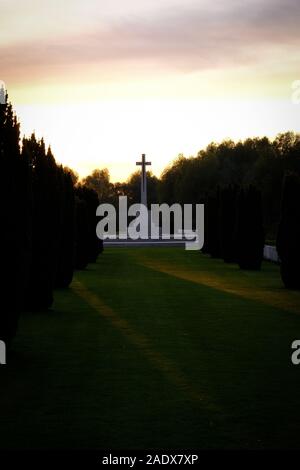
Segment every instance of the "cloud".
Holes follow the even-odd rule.
[[[300,0],[231,1],[227,2],[202,3],[190,2],[188,6],[180,7],[174,3],[174,8],[153,11],[151,14],[139,14],[113,19],[97,28],[64,35],[51,36],[0,46],[1,68],[4,80],[8,81],[43,79],[68,73],[72,74],[84,73],[85,67],[92,67],[98,70],[100,76],[110,70],[116,76],[121,72],[146,68],[147,72],[177,71],[190,72],[218,68],[260,64],[267,60],[278,61],[293,59],[299,54],[300,38],[299,28]]]

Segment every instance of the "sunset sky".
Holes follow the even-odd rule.
[[[300,131],[300,106],[292,103],[292,83],[300,78],[300,0],[65,0],[0,0],[0,80],[4,81],[22,125],[22,133],[30,134],[33,130],[51,145],[57,160],[75,169],[83,176],[96,168],[108,167],[113,181],[126,179],[135,169],[135,162],[143,152],[152,162],[152,169],[157,175],[179,153],[193,155],[212,140],[219,141],[230,136],[233,140],[255,135],[269,135],[288,130]]]

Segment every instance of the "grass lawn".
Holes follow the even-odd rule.
[[[77,274],[70,289],[56,292],[54,308],[48,312],[23,315],[9,364],[1,369],[1,395],[0,448],[142,448],[196,448],[200,449],[229,448],[300,448],[300,368],[291,364],[291,342],[300,338],[300,292],[289,292],[282,288],[278,266],[265,262],[262,272],[244,272],[219,260],[212,260],[196,252],[188,252],[180,248],[113,248],[105,251],[96,264]]]

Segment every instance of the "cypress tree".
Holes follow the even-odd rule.
[[[236,243],[237,251],[237,260],[241,269],[260,270],[263,258],[264,237],[262,211],[261,194],[254,186],[249,186],[249,189],[242,189],[239,194],[238,200],[237,213]]]
[[[50,148],[46,153],[44,141],[42,140],[38,141],[33,133],[31,139],[23,139],[23,151],[30,162],[32,171],[33,207],[32,258],[30,276],[28,287],[26,294],[26,309],[43,310],[51,307],[53,300],[53,293],[55,274],[57,266],[58,239],[57,235],[60,231],[59,222],[60,222],[59,189],[57,167]]]
[[[220,236],[221,254],[224,262],[236,262],[237,256],[236,252],[235,235],[236,218],[237,200],[237,186],[229,186],[222,189],[220,195]]]
[[[213,193],[208,196],[207,207],[207,250],[210,255],[214,258],[218,258],[221,256],[220,245],[220,236],[219,215],[220,205],[219,188]]]
[[[87,205],[86,201],[78,197],[76,189],[76,200],[75,198],[76,216],[75,247],[75,265],[76,269],[85,269],[88,264],[89,260],[89,241],[88,218],[88,214]]]
[[[97,219],[96,214],[96,210],[99,204],[99,199],[97,194],[94,190],[83,185],[82,185],[77,188],[77,194],[81,199],[85,201],[86,205],[87,213],[87,228],[88,250],[88,262],[92,263],[96,262],[98,256],[103,250],[103,241],[98,239],[96,232]]]
[[[58,251],[58,255],[55,286],[61,288],[69,286],[72,280],[75,262],[75,201],[73,181],[70,172],[61,168],[58,169],[61,191],[60,205],[61,209],[61,214],[60,229]]]
[[[0,161],[3,178],[1,180],[1,229],[0,242],[2,271],[4,275],[2,281],[2,306],[0,316],[0,340],[6,341],[8,348],[16,332],[26,284],[28,276],[31,240],[30,242],[30,213],[31,209],[30,198],[30,173],[27,159],[22,158],[20,151],[19,138],[19,124],[6,94],[4,104],[0,104]]]
[[[202,202],[204,205],[204,242],[203,246],[201,250],[202,253],[207,254],[209,253],[208,234],[208,196],[209,195],[205,194],[202,200]]]
[[[281,217],[278,230],[276,246],[281,261],[280,266],[282,280],[286,288],[295,289],[300,289],[300,209],[299,205],[300,199],[300,176],[294,173],[290,173],[285,175],[282,192],[281,211]]]

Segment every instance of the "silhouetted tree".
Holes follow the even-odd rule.
[[[59,168],[59,173],[61,188],[61,198],[60,206],[61,210],[60,233],[56,235],[59,237],[58,256],[55,285],[58,287],[68,287],[72,281],[75,262],[75,198],[72,174],[69,169],[63,168]]]
[[[226,187],[221,190],[220,197],[220,235],[221,255],[225,262],[236,262],[237,258],[236,250],[235,237],[236,218],[237,204],[237,187],[232,185]]]
[[[71,179],[74,187],[79,181],[79,174],[75,171],[67,166],[64,166],[63,168],[64,172],[69,174],[71,177]]]
[[[103,248],[103,244],[96,236],[96,209],[99,202],[97,194],[94,190],[81,186],[77,189],[76,212],[74,186],[78,178],[72,170],[57,165],[50,147],[46,150],[43,139],[37,140],[34,134],[29,138],[23,138],[22,152],[20,148],[19,124],[7,97],[0,97],[0,130],[0,161],[2,176],[0,188],[1,214],[0,248],[3,279],[2,284],[2,306],[0,316],[0,340],[4,340],[9,347],[16,330],[21,309],[42,310],[52,306],[54,286],[65,287],[71,283],[75,262],[73,250],[77,250],[77,265],[81,268],[94,261]]]
[[[217,190],[212,193],[208,196],[207,205],[207,246],[207,250],[210,255],[214,258],[218,258],[221,256],[220,241],[220,192],[218,188]]]
[[[0,242],[2,275],[1,288],[0,339],[5,341],[8,347],[16,332],[18,321],[28,277],[31,243],[31,232],[30,228],[31,216],[31,197],[30,172],[27,159],[21,158],[19,142],[19,124],[6,95],[4,104],[0,104],[0,141],[1,189],[0,197],[1,203],[1,221]]]
[[[292,289],[300,289],[300,208],[299,204],[300,200],[300,177],[294,173],[290,173],[285,176],[282,193],[281,211],[281,215],[276,244],[278,253],[281,261],[280,265],[281,271],[281,276],[285,287]]]
[[[30,163],[32,174],[33,204],[33,215],[32,256],[30,276],[26,297],[26,308],[43,310],[49,308],[53,302],[53,292],[58,256],[58,248],[60,228],[60,192],[57,167],[50,148],[46,153],[45,145],[43,140],[38,141],[33,133],[31,139],[23,139],[23,153]]]
[[[76,189],[76,194],[81,200],[85,202],[86,206],[86,219],[85,228],[81,227],[78,227],[82,239],[86,238],[87,242],[87,262],[96,262],[98,256],[103,250],[103,241],[99,239],[96,234],[96,228],[97,222],[96,211],[99,204],[99,200],[97,194],[94,190],[87,187],[83,185],[79,185]],[[83,214],[84,211],[82,206],[79,206],[79,221],[85,217]],[[85,230],[86,234],[84,236],[83,231]]]
[[[246,189],[242,189],[239,194],[238,200],[237,211],[236,245],[237,251],[237,260],[241,269],[258,270],[260,269],[263,258],[264,240],[264,234],[262,216],[261,193],[254,186],[250,186]]]
[[[209,234],[208,225],[208,195],[207,193],[202,196],[201,203],[205,204],[204,205],[204,243],[201,252],[207,254],[209,253],[208,232]]]
[[[114,185],[110,181],[110,176],[109,172],[107,168],[103,169],[96,169],[89,175],[82,179],[81,186],[94,190],[98,196],[98,200],[102,203],[106,203],[113,202],[114,198]]]
[[[268,238],[273,240],[276,236],[277,226],[279,221],[280,193],[278,189],[282,184],[285,171],[289,170],[300,174],[300,134],[288,132],[283,134],[279,134],[273,142],[266,137],[249,139],[235,143],[230,140],[225,141],[218,144],[213,142],[204,149],[198,152],[197,157],[187,158],[180,154],[163,172],[159,185],[159,196],[160,202],[173,203],[198,203],[202,194],[214,191],[217,186],[224,187],[230,185],[247,186],[253,183],[261,192],[264,224]]]
[[[140,203],[141,199],[141,171],[137,171],[132,173],[125,183],[123,183],[123,194],[127,196],[129,204]],[[149,206],[153,204],[158,202],[158,178],[151,173],[153,172],[147,171],[147,201]]]
[[[85,200],[80,198],[76,195],[75,202],[76,214],[75,221],[76,219],[75,240],[75,268],[81,270],[86,268],[89,262],[89,240],[88,217],[88,213],[87,204]]]

